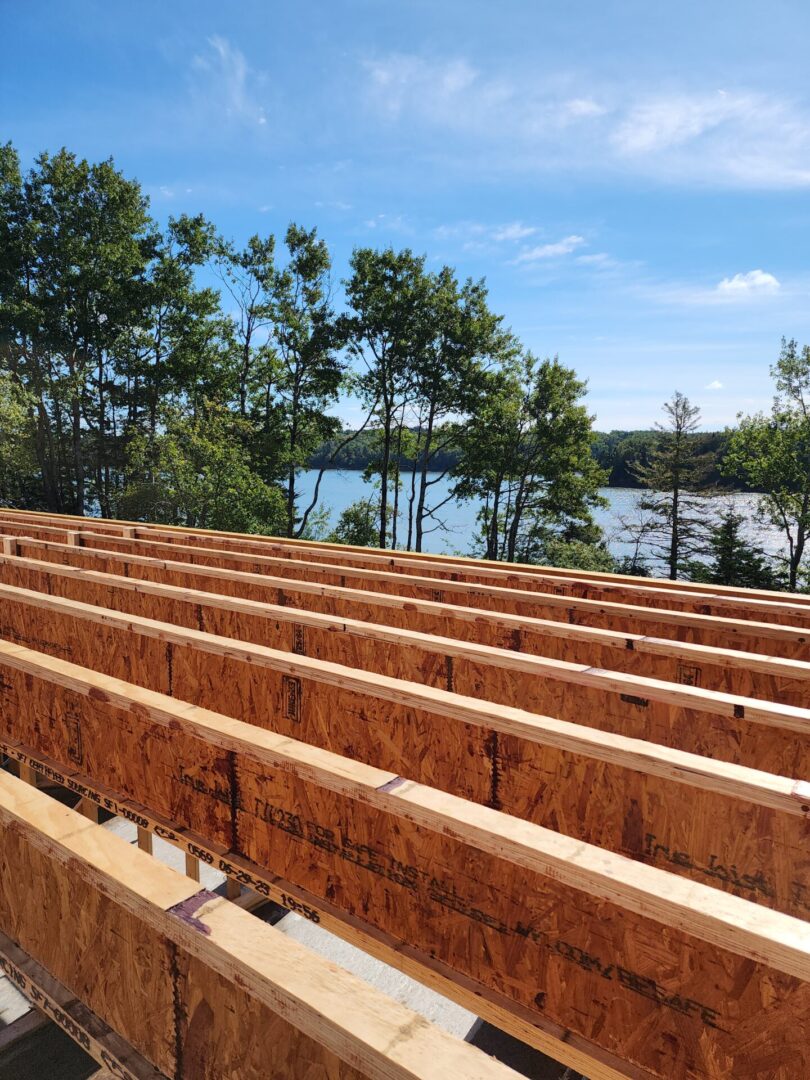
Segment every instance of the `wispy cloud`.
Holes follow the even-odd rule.
[[[723,384],[719,379],[715,379],[706,385],[705,388],[707,390],[715,391],[723,389]]]
[[[491,171],[533,171],[562,168],[602,174],[626,172],[648,176],[670,184],[708,184],[727,187],[778,188],[810,186],[810,103],[750,88],[727,90],[709,86],[675,87],[663,93],[625,84],[589,85],[589,79],[566,74],[484,73],[463,58],[431,58],[410,54],[393,54],[365,61],[367,106],[390,125],[414,125],[467,143],[453,148],[458,160],[472,154]]]
[[[261,101],[261,87],[264,81],[264,76],[250,67],[244,54],[226,38],[216,35],[207,39],[208,50],[204,53],[195,55],[192,61],[192,69],[195,79],[195,90],[207,103],[209,114],[218,114],[232,121],[261,127],[268,123],[264,106]]]
[[[451,224],[444,224],[434,229],[434,234],[439,240],[460,242],[462,249],[469,251],[481,251],[488,250],[494,253],[498,247],[518,243],[536,234],[539,230],[537,226],[528,225],[520,221],[514,221],[501,224],[494,224],[472,221],[463,221]]]
[[[583,236],[575,235],[570,235],[556,242],[541,244],[522,251],[513,261],[518,264],[534,262],[564,256],[573,252],[586,242]]]

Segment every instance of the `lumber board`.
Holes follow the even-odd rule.
[[[516,650],[463,642],[458,639],[319,613],[307,613],[286,604],[237,599],[193,589],[23,558],[0,558],[0,583],[44,593],[254,643],[448,689],[499,703],[586,722],[591,715],[601,716],[606,729],[624,731],[628,712],[637,714],[634,735],[655,738],[657,712],[666,717],[670,706],[683,707],[682,697],[662,680],[562,659],[520,655]],[[778,661],[760,665],[758,685],[762,692],[770,685],[776,691],[766,699],[807,708],[810,703],[810,664],[794,661]],[[716,705],[694,664],[685,683],[699,688],[689,705],[711,714]],[[746,653],[725,659],[729,671],[745,673],[749,685],[752,666]],[[628,709],[628,696],[636,699],[634,708]],[[727,692],[726,680],[721,680],[720,693]],[[626,639],[617,655],[628,652]],[[744,711],[746,701],[737,702]]]
[[[282,538],[257,534],[246,534],[191,527],[52,514],[34,511],[2,510],[2,518],[23,523],[47,522],[64,529],[69,521],[75,528],[120,535],[145,536],[153,532],[179,537],[213,538],[227,542],[236,551],[235,542],[244,541],[252,545],[260,543],[285,549],[302,557],[323,557],[335,562],[342,560],[371,568],[385,566],[423,573],[432,568],[439,569],[446,576],[450,576],[454,569],[477,572],[487,570],[501,573],[508,567],[509,572],[540,577],[573,578],[578,581],[628,585],[646,588],[662,588],[672,592],[705,594],[709,592],[720,597],[738,597],[754,600],[770,600],[810,606],[810,596],[771,590],[759,590],[735,586],[708,585],[689,581],[637,576],[607,572],[581,570],[530,564],[511,564],[468,556],[371,548],[365,548],[323,541]]]
[[[397,936],[497,994],[535,1012],[657,1075],[679,1080],[693,1075],[755,1077],[767,1061],[775,1078],[789,1077],[806,1055],[804,1032],[810,1016],[810,926],[803,922],[569,838],[372,767],[346,761],[271,733],[261,733],[231,721],[230,747],[237,738],[257,759],[253,769],[235,755],[211,764],[204,781],[189,787],[196,803],[229,804],[235,811],[239,848],[291,880],[344,906],[351,914]],[[193,720],[189,709],[164,700],[153,705],[172,711],[168,752],[193,761],[183,744]],[[108,732],[116,728],[109,685],[106,702],[100,689],[83,700],[103,714]],[[194,715],[193,723],[215,728],[220,741],[227,718]],[[147,692],[127,689],[139,699],[131,724],[152,708]],[[108,775],[121,753],[113,751],[102,765]],[[235,770],[238,800],[224,788]],[[49,701],[50,716],[58,715],[58,703]],[[154,798],[157,777],[151,775],[149,789]],[[151,755],[146,741],[140,739],[145,759]]]
[[[85,822],[72,811],[7,775],[0,776],[0,925],[10,937],[163,1072],[180,1080],[203,1077],[263,1080],[268,1076],[349,1078],[372,1077],[388,1080],[459,1075],[503,1080],[515,1074],[340,969],[106,831]],[[47,906],[52,918],[41,920],[41,906]]]
[[[538,568],[526,573],[519,564],[508,564],[497,569],[471,564],[465,566],[437,563],[426,564],[406,558],[368,554],[363,550],[343,551],[338,559],[328,550],[301,549],[289,542],[232,538],[209,534],[204,536],[167,530],[152,525],[146,532],[137,530],[131,536],[196,547],[212,548],[252,555],[256,554],[325,565],[331,572],[340,567],[361,572],[365,570],[432,579],[443,589],[444,584],[492,587],[600,601],[610,601],[670,610],[807,627],[810,623],[810,609],[806,602],[794,603],[794,594],[769,594],[768,599],[751,591],[744,597],[715,592],[709,585],[690,591],[673,589],[661,582],[651,582],[641,578],[619,582],[583,580],[573,570],[549,575]]]
[[[43,1022],[56,1024],[112,1077],[122,1080],[166,1080],[165,1075],[157,1070],[110,1028],[107,1024],[4,933],[0,932],[0,968],[19,991],[39,1014]]]
[[[278,904],[333,933],[385,963],[401,971],[509,1033],[593,1080],[648,1080],[650,1073],[620,1060],[568,1031],[512,1003],[506,1009],[495,996],[453,973],[433,957],[416,959],[409,945],[348,914],[327,899],[322,898],[185,827],[180,826],[135,800],[118,797],[108,786],[77,771],[75,764],[66,769],[44,754],[34,754],[29,747],[0,740],[0,750],[15,762],[23,762],[52,784],[94,800],[101,808],[147,829],[184,852],[187,860],[206,863],[258,896]]]
[[[8,583],[41,589],[33,572],[29,577],[22,567],[33,562],[52,563],[54,573],[69,575],[71,570],[105,573],[188,590],[206,592],[272,606],[274,610],[288,608],[444,637],[620,672],[802,707],[807,707],[810,696],[810,662],[692,644],[648,636],[523,617],[331,586],[149,558],[20,539],[12,565],[0,555],[0,574]],[[806,649],[804,633],[774,627],[788,648]],[[65,588],[50,582],[47,587],[65,595]]]
[[[723,648],[738,648],[747,651],[763,651],[763,640],[770,643],[769,650],[786,657],[810,659],[810,634],[807,626],[757,622],[740,618],[728,619],[713,615],[659,609],[611,601],[598,601],[547,593],[533,593],[499,586],[469,585],[463,583],[295,560],[267,555],[255,555],[168,542],[81,533],[81,544],[84,548],[117,551],[185,562],[193,565],[222,567],[234,571],[246,571],[294,580],[307,580],[326,585],[348,586],[376,593],[389,593],[413,599],[461,604],[483,610],[534,618],[544,618],[630,633],[639,632]]]
[[[162,537],[162,541],[83,532],[62,533],[72,543],[93,548],[136,551],[145,550],[159,557],[172,558],[171,546],[177,548],[177,557],[198,565],[224,565],[230,568],[344,585],[419,599],[450,600],[455,603],[468,604],[483,610],[554,619],[634,633],[640,622],[653,634],[725,648],[735,647],[757,652],[761,647],[759,639],[778,638],[773,629],[781,625],[794,633],[782,636],[783,640],[794,638],[794,650],[779,655],[809,657],[807,631],[810,620],[810,609],[802,606],[792,607],[768,601],[755,601],[742,611],[732,601],[727,609],[700,602],[693,611],[677,610],[677,605],[645,608],[636,595],[634,603],[612,600],[603,601],[566,595],[564,585],[555,585],[552,592],[542,593],[486,584],[477,585],[454,580],[403,575],[393,572],[314,562],[262,554],[250,555],[229,550],[183,544],[184,536]],[[769,622],[756,621],[746,625],[746,621],[768,618]]]
[[[186,700],[245,718],[257,725],[286,731],[298,738],[371,761],[383,753],[386,766],[407,773],[414,759],[430,773],[423,778],[442,787],[448,776],[465,785],[463,794],[480,802],[503,800],[506,764],[532,766],[522,749],[509,743],[511,737],[535,742],[554,720],[572,723],[582,736],[588,726],[605,734],[591,735],[593,749],[606,745],[607,734],[620,735],[799,779],[810,776],[809,710],[710,692],[697,687],[633,680],[616,672],[565,670],[572,681],[561,683],[553,718],[440,688],[355,668],[180,626],[1,584],[0,633],[10,640]],[[468,763],[489,760],[489,768],[470,773]],[[388,644],[386,654],[395,668],[399,649]],[[424,754],[425,737],[436,743],[435,755]],[[545,671],[535,682],[552,682]],[[341,724],[332,723],[337,708]],[[614,707],[605,711],[611,693]],[[526,657],[522,664],[542,661]],[[493,796],[493,776],[499,787]]]

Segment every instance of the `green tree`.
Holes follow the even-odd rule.
[[[341,512],[337,525],[326,537],[327,542],[369,547],[374,546],[378,539],[378,531],[379,505],[372,499],[362,499],[352,504]]]
[[[598,542],[601,534],[593,519],[592,510],[604,502],[597,491],[605,476],[591,456],[592,418],[581,400],[587,386],[557,359],[540,361],[528,352],[488,378],[487,386],[460,438],[461,456],[454,493],[462,498],[477,497],[483,501],[480,517],[483,553],[488,559],[533,562],[545,559],[547,546],[551,540]]]
[[[121,328],[141,319],[140,281],[150,257],[155,232],[138,182],[128,180],[108,161],[92,165],[63,149],[52,157],[43,153],[23,181],[7,148],[3,164],[2,231],[9,243],[0,294],[5,356],[11,376],[30,394],[37,421],[37,452],[41,462],[47,498],[54,509],[70,509],[83,515],[93,499],[108,513],[119,459],[113,360]]]
[[[638,480],[648,491],[639,504],[641,511],[646,513],[642,546],[666,562],[670,579],[677,579],[680,569],[705,547],[707,521],[705,503],[707,460],[694,436],[700,423],[700,410],[679,392],[662,406],[666,416],[666,423],[656,425],[658,436],[655,444],[649,449],[646,462],[637,459],[634,470]]]
[[[355,381],[355,388],[381,430],[379,547],[387,547],[391,496],[389,477],[397,429],[403,422],[403,411],[412,393],[413,375],[412,360],[422,352],[426,337],[425,315],[429,285],[424,269],[424,258],[415,256],[409,249],[396,253],[391,248],[381,251],[364,248],[354,250],[350,263],[351,275],[345,284],[349,313],[343,321],[349,354],[363,366]],[[396,535],[394,522],[393,543]]]
[[[514,337],[502,329],[502,318],[489,311],[487,291],[484,282],[467,281],[461,288],[452,269],[446,266],[430,277],[424,301],[422,347],[415,352],[411,361],[411,399],[409,403],[409,422],[415,437],[415,444],[410,452],[414,462],[409,510],[407,548],[421,551],[425,534],[441,527],[439,512],[449,499],[431,500],[431,489],[446,479],[450,467],[436,468],[437,463],[458,438],[459,426],[474,407],[483,385],[482,376],[485,371],[515,355],[517,347]]]
[[[123,494],[118,510],[121,516],[188,526],[246,532],[282,533],[285,519],[285,503],[280,489],[267,484],[254,472],[241,449],[248,423],[221,406],[211,406],[204,415],[191,418],[175,412],[162,416],[161,431],[152,445],[141,435],[130,446],[134,475],[151,477],[133,482]],[[148,455],[147,463],[137,460]]]
[[[810,523],[810,346],[799,347],[796,340],[783,340],[780,358],[770,370],[777,386],[770,415],[761,413],[741,418],[738,429],[732,432],[723,471],[762,493],[757,513],[758,519],[779,529],[784,537],[787,550],[788,589],[795,590],[805,554]]]
[[[781,587],[780,578],[761,550],[747,540],[745,536],[746,519],[731,507],[724,512],[719,523],[711,529],[708,546],[709,561],[693,563],[689,577],[694,581],[738,587],[773,590]]]
[[[273,355],[267,341],[272,319],[273,290],[276,277],[275,262],[275,238],[271,235],[264,239],[254,234],[241,251],[230,242],[221,240],[217,246],[216,268],[236,311],[232,321],[237,354],[236,375],[238,410],[242,419],[247,417],[250,397],[257,384],[266,386],[273,383]]]
[[[287,509],[286,535],[299,537],[305,530],[315,505],[315,499],[299,514],[297,508],[296,475],[323,442],[340,431],[340,422],[328,412],[335,406],[344,379],[345,367],[339,351],[341,340],[331,301],[331,260],[326,242],[317,238],[316,229],[308,231],[291,223],[284,239],[290,257],[285,269],[276,274],[271,292],[272,334],[278,358],[275,387],[266,386],[268,398],[273,391],[278,399],[284,433],[281,465],[285,472]]]

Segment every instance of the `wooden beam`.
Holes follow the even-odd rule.
[[[36,756],[20,745],[0,744],[16,760],[20,758],[28,762],[52,783],[57,783],[69,790],[80,790],[106,810],[150,830],[185,853],[186,858],[209,865],[265,900],[273,902],[318,925],[381,961],[413,978],[512,1035],[595,1080],[618,1080],[625,1077],[642,1080],[650,1076],[648,1072],[621,1061],[542,1018],[535,1017],[512,1002],[507,1009],[491,995],[471,986],[433,958],[425,962],[415,959],[401,942],[369,924],[363,924],[329,901],[217,844],[130,799],[121,799],[109,787],[72,769],[63,769],[57,762],[43,755]]]
[[[154,559],[144,556],[80,549],[27,540],[22,545],[26,558],[0,561],[0,574],[7,583],[80,598],[70,590],[75,578],[103,585],[115,574],[121,587],[154,595],[159,584],[181,590],[223,594],[226,610],[273,611],[273,617],[305,627],[319,624],[311,615],[330,615],[349,626],[360,621],[507,649],[512,653],[544,656],[586,666],[626,671],[630,674],[806,707],[810,693],[810,662],[595,628],[415,600],[358,590]],[[778,638],[759,641],[761,647],[808,652],[807,633],[773,626]],[[215,629],[204,620],[198,617],[198,628]],[[264,630],[255,640],[270,645]],[[229,627],[224,632],[237,637],[245,636]],[[100,593],[106,603],[107,590]]]
[[[364,1076],[389,1080],[459,1076],[503,1080],[516,1074],[288,938],[107,832],[82,821],[75,813],[7,775],[0,777],[0,853],[6,885],[0,898],[0,924],[13,927],[35,960],[64,984],[79,985],[82,1002],[169,1076],[234,1075],[242,1077],[330,1075],[345,1080]],[[48,898],[55,928],[44,934],[37,904],[31,902],[32,891],[37,901]],[[82,942],[98,957],[93,970]]]
[[[739,647],[755,651],[758,647],[747,643],[752,636],[774,636],[771,627],[781,624],[798,630],[810,628],[810,609],[801,604],[754,599],[744,604],[732,597],[722,603],[703,596],[681,604],[695,611],[674,610],[679,604],[659,597],[662,607],[644,607],[642,594],[615,594],[620,600],[601,600],[562,595],[573,588],[557,582],[549,593],[441,578],[432,578],[364,568],[260,554],[251,555],[230,550],[204,547],[180,542],[196,538],[171,534],[161,540],[132,541],[121,537],[120,532],[102,535],[83,531],[82,542],[91,548],[138,552],[205,565],[224,565],[230,569],[245,570],[401,595],[417,599],[440,600],[505,613],[578,622],[635,633],[638,619],[647,624],[647,634],[670,636],[691,625],[693,641],[723,647]],[[720,628],[710,620],[720,617],[736,627],[734,640],[715,640]],[[737,625],[748,620],[759,620],[745,629]],[[594,591],[590,585],[583,592]]]
[[[72,521],[92,531],[115,533],[129,525],[146,534],[167,535],[179,540],[183,538],[213,539],[227,544],[236,551],[236,542],[244,542],[258,550],[258,545],[285,550],[300,557],[325,557],[334,562],[344,561],[361,565],[401,568],[407,572],[412,568],[419,574],[435,569],[448,578],[458,567],[463,571],[489,570],[501,573],[505,572],[542,578],[549,577],[653,588],[676,592],[760,600],[772,599],[778,602],[786,602],[785,592],[716,585],[658,578],[643,578],[631,575],[526,564],[512,564],[457,555],[395,551],[308,540],[292,540],[285,538],[150,523],[117,521],[110,519],[54,515],[47,512],[4,510],[0,515],[0,519],[22,523],[47,522],[63,527],[65,522]],[[804,606],[810,605],[810,598],[802,594],[789,594],[791,603]]]
[[[334,897],[348,914],[390,935],[426,964],[437,958],[460,980],[471,980],[508,1010],[512,1003],[654,1073],[665,1045],[700,1044],[703,1064],[722,1059],[728,1075],[743,1076],[777,1050],[766,1038],[751,1059],[749,1041],[740,1038],[749,1023],[760,1033],[778,1025],[781,1052],[795,1060],[804,1024],[810,1020],[810,994],[801,989],[810,975],[810,925],[701,885],[436,790],[223,717],[217,717],[92,674],[68,673],[63,662],[48,660],[76,685],[81,677],[90,683],[83,698],[45,698],[35,679],[27,678],[28,696],[52,717],[80,714],[88,762],[103,760],[106,778],[119,760],[130,762],[125,735],[142,749],[144,779],[121,777],[121,796],[154,798],[191,817],[178,824],[205,830],[205,835],[317,895]],[[126,716],[116,719],[117,696],[125,692],[135,699]],[[156,710],[164,710],[164,739],[148,731]],[[681,1077],[681,1064],[669,1060],[663,1076]],[[662,935],[673,964],[661,965]],[[29,675],[31,659],[11,647]],[[114,738],[117,753],[99,749]],[[634,1035],[643,1028],[647,1038],[638,1046]],[[789,1017],[795,1036],[781,1029]]]
[[[642,632],[653,636],[676,637],[716,647],[763,651],[763,640],[794,641],[794,652],[785,652],[785,645],[780,646],[780,655],[808,658],[808,616],[798,620],[799,625],[789,625],[789,617],[766,609],[772,623],[681,611],[665,610],[612,601],[601,601],[485,585],[477,586],[456,582],[288,559],[147,540],[133,540],[83,533],[83,545],[90,548],[140,554],[203,566],[218,566],[231,570],[267,574],[294,580],[306,580],[334,586],[348,586],[372,592],[394,594],[413,599],[465,605],[482,610],[575,623],[632,633]]]
[[[443,768],[453,784],[469,782],[465,794],[484,802],[491,798],[492,733],[547,744],[550,721],[546,716],[474,698],[477,683],[491,677],[493,687],[517,680],[517,692],[536,707],[608,733],[639,738],[783,775],[810,776],[810,710],[670,684],[507,653],[510,669],[501,673],[496,665],[502,654],[490,654],[491,665],[480,665],[463,658],[465,649],[448,640],[443,649],[454,649],[468,665],[469,696],[423,684],[427,674],[411,668],[415,683],[279,650],[1,584],[4,635],[36,648],[208,707],[368,760],[386,753],[385,766],[413,776],[406,753],[420,755],[421,739],[407,743],[413,709],[430,716],[437,748],[436,770]],[[476,764],[484,787],[478,786],[464,763],[469,753],[463,732],[448,742],[446,719],[478,728]],[[495,748],[500,776],[512,756],[518,755],[518,769],[537,767],[507,742]],[[601,755],[604,735],[584,732],[589,754]],[[369,726],[369,713],[390,730],[385,739],[402,750],[380,745],[378,728]],[[384,655],[394,669],[408,651],[399,645]],[[443,650],[431,657],[446,677]],[[341,726],[329,724],[335,708],[341,709]],[[525,797],[536,803],[530,784],[523,789]],[[365,651],[371,660],[379,645]],[[445,784],[437,770],[432,779]]]

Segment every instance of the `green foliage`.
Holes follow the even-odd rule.
[[[604,502],[597,492],[605,477],[591,456],[592,418],[581,401],[586,385],[556,359],[539,361],[529,353],[512,360],[489,377],[475,412],[459,436],[461,454],[455,491],[461,497],[480,497],[483,506],[480,513],[482,549],[486,558],[538,562],[550,535],[566,540],[597,541],[600,534],[590,511]]]
[[[670,579],[676,579],[680,571],[705,547],[707,523],[705,501],[701,496],[707,492],[706,474],[709,462],[707,456],[701,453],[694,435],[700,421],[700,410],[677,391],[663,407],[666,417],[665,423],[657,425],[657,440],[648,450],[644,460],[638,459],[633,467],[639,483],[648,490],[639,504],[641,519],[637,522],[622,521],[627,536],[636,538],[638,549],[645,550],[667,563]]]
[[[777,386],[771,413],[741,417],[738,429],[732,433],[724,467],[729,475],[742,479],[753,488],[763,492],[758,517],[782,531],[788,550],[788,587],[795,590],[805,555],[810,518],[810,347],[799,348],[796,342],[783,340],[780,358],[771,370]]]
[[[580,540],[564,540],[551,536],[545,543],[541,562],[546,565],[597,572],[617,572],[617,563],[603,543],[590,543]]]
[[[8,375],[0,373],[0,504],[24,507],[36,506],[41,495],[41,482],[38,474],[34,443],[34,428],[31,418],[32,402],[25,393]]]
[[[784,588],[784,580],[760,550],[746,539],[744,533],[745,519],[730,507],[723,515],[719,523],[712,528],[708,546],[708,562],[693,562],[689,575],[691,580],[705,583],[740,587],[772,590]]]
[[[325,537],[328,542],[370,547],[375,546],[378,540],[379,518],[379,505],[371,499],[362,499],[354,503],[341,512],[336,528]]]
[[[160,434],[152,441],[140,435],[131,443],[130,456],[139,479],[132,482],[122,495],[117,509],[120,516],[131,519],[157,521],[194,527],[246,532],[282,533],[285,525],[285,507],[281,490],[267,484],[249,467],[242,446],[250,431],[248,423],[224,409],[214,407],[205,416],[189,417],[175,414],[165,417]]]

